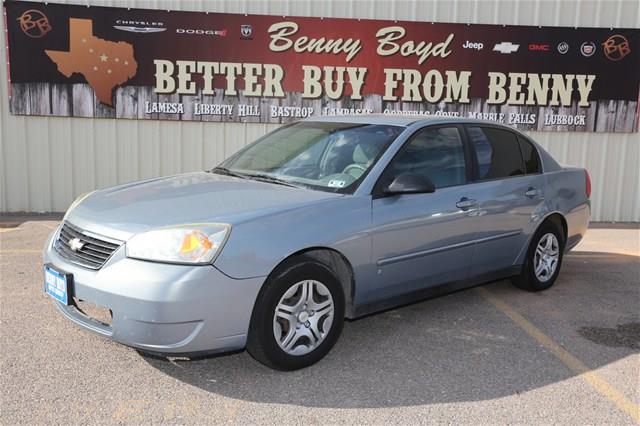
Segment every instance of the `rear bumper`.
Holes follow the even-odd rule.
[[[73,297],[97,305],[111,311],[112,317],[110,324],[106,324],[86,315],[75,306],[53,301],[64,316],[81,327],[124,344],[152,353],[166,355],[197,355],[235,350],[244,348],[253,306],[264,278],[232,279],[212,266],[196,266],[174,265],[142,261],[126,258],[123,246],[118,249],[100,270],[96,271],[77,266],[59,255],[52,247],[51,242],[55,232],[46,243],[43,257],[44,263],[73,274]]]
[[[565,246],[565,252],[567,252],[574,248],[583,238],[588,230],[590,219],[591,209],[590,202],[588,199],[587,201],[566,214],[565,217],[567,224],[567,240]]]

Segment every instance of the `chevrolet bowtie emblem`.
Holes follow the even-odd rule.
[[[76,252],[82,249],[85,244],[86,243],[82,242],[79,238],[72,238],[74,239],[70,239],[68,243],[69,247],[72,251]]]
[[[508,54],[512,53],[517,52],[519,48],[519,44],[515,44],[511,42],[502,42],[494,45],[493,50],[494,51],[499,52],[502,54]]]

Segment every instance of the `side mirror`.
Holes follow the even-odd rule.
[[[431,193],[435,192],[435,187],[433,183],[429,178],[412,174],[401,174],[394,179],[384,190],[384,193],[388,195],[410,194],[423,193]]]

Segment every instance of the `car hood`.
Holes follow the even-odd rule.
[[[262,216],[319,202],[331,198],[341,197],[343,195],[326,192],[303,189],[204,172],[197,172],[131,183],[95,192],[83,200],[67,214],[66,220],[83,229],[94,233],[125,241],[134,234],[154,228],[180,224],[215,222],[228,223],[233,225]]]

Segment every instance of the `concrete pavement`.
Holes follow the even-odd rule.
[[[288,373],[273,371],[256,362],[245,352],[192,361],[154,359],[85,331],[63,318],[42,291],[41,247],[57,220],[16,221],[9,227],[0,228],[0,424],[139,424],[143,423],[182,424],[254,423],[267,424],[409,424],[426,423],[493,424],[501,423],[632,424],[640,421],[640,230],[629,226],[618,229],[597,226],[565,260],[559,280],[551,290],[534,294],[518,290],[506,280],[348,322],[337,345],[325,359],[309,369]]]

